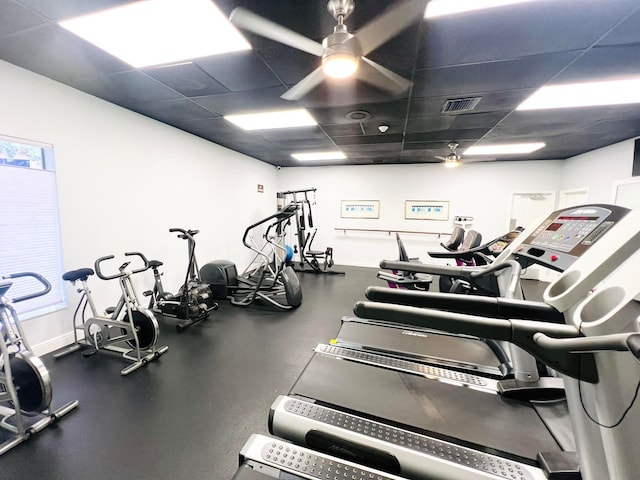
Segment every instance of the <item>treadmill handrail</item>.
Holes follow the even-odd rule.
[[[407,290],[376,286],[369,286],[365,291],[365,295],[368,300],[385,303],[391,303],[424,308],[433,308],[462,313],[474,314],[506,319],[520,319],[544,321],[560,324],[564,324],[564,315],[553,307],[543,302],[476,295],[462,295],[453,293]]]
[[[632,353],[636,359],[640,360],[640,333],[623,333],[607,335],[575,338],[553,338],[548,336],[543,333],[535,333],[532,339],[538,344],[549,350],[561,352],[580,353],[589,353],[597,351],[628,351]]]
[[[581,336],[578,328],[570,325],[564,325],[527,320],[501,319],[409,306],[360,301],[355,304],[354,312],[358,317],[395,322],[446,331],[452,333],[460,333],[514,343],[550,367],[569,376],[592,383],[597,383],[598,377],[593,354],[583,353],[579,357],[567,351],[557,350],[550,350],[533,339],[535,333],[543,333],[547,336],[561,338],[575,338]]]

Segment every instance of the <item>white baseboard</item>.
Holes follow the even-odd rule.
[[[74,342],[74,337],[73,332],[69,332],[65,334],[46,341],[36,345],[32,345],[35,355],[39,356],[47,354],[57,350],[66,346]]]

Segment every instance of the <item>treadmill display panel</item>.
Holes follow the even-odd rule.
[[[554,212],[525,240],[520,249],[518,255],[558,271],[564,271],[593,244],[625,215],[630,210],[612,205],[584,205]]]

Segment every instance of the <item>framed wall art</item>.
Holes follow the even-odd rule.
[[[449,219],[449,201],[414,200],[407,200],[405,203],[405,219],[430,220],[445,221]]]
[[[341,218],[367,219],[375,219],[379,218],[380,201],[376,200],[341,200]]]

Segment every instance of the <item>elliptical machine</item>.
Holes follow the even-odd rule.
[[[170,228],[168,232],[179,232],[178,238],[187,240],[188,246],[188,266],[183,284],[175,295],[165,290],[162,283],[162,275],[158,268],[164,264],[160,261],[156,260],[149,261],[149,265],[153,272],[154,278],[154,287],[152,291],[147,291],[143,294],[150,297],[148,308],[161,315],[181,319],[176,325],[176,331],[181,332],[193,325],[208,318],[211,311],[218,309],[218,305],[215,301],[210,286],[199,279],[198,275],[199,271],[195,255],[195,242],[194,237],[200,230],[186,230],[179,228]]]
[[[72,401],[52,412],[50,408],[52,400],[52,387],[49,373],[43,362],[33,352],[26,339],[13,304],[38,297],[47,294],[51,289],[50,283],[41,275],[30,272],[22,272],[4,276],[0,282],[0,403],[9,405],[0,405],[0,427],[10,432],[11,436],[0,445],[0,456],[4,453],[28,439],[31,435],[40,431],[52,424],[78,406],[78,401]],[[44,288],[37,292],[10,299],[4,296],[14,283],[7,279],[30,277],[38,281]],[[28,421],[25,417],[38,417],[42,417],[35,421]]]

